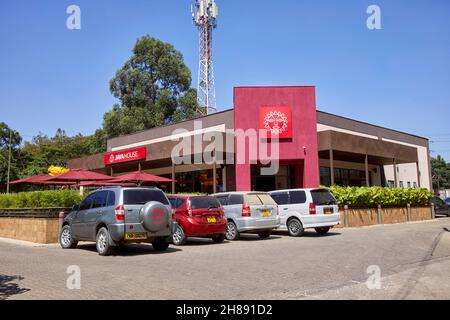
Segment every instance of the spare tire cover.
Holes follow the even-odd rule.
[[[169,209],[164,205],[158,202],[149,202],[141,209],[140,214],[140,219],[145,229],[151,232],[156,232],[161,230],[165,228],[169,222]]]

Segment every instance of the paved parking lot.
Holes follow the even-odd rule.
[[[0,299],[215,299],[305,299],[328,298],[347,299],[370,298],[407,299],[411,298],[438,299],[450,299],[450,231],[450,218],[442,218],[435,221],[354,229],[336,229],[327,236],[320,237],[309,231],[304,238],[292,238],[282,233],[277,233],[267,240],[259,240],[257,236],[247,235],[241,241],[216,245],[207,240],[190,241],[185,247],[171,247],[166,253],[156,253],[150,245],[130,245],[120,251],[115,257],[99,257],[93,244],[82,244],[75,250],[62,250],[56,245],[26,245],[0,240]],[[79,266],[81,271],[81,290],[67,290],[67,268],[72,265]],[[381,272],[381,290],[368,290],[366,283],[368,266],[377,266]]]

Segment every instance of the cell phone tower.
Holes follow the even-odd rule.
[[[198,104],[200,108],[200,112],[204,115],[208,115],[217,111],[216,103],[215,86],[212,49],[213,47],[213,29],[217,28],[218,7],[215,0],[196,0],[196,3],[191,8],[193,20],[195,25],[198,29],[199,33],[199,59],[198,82]]]

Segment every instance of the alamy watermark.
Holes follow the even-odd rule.
[[[69,16],[67,17],[66,24],[67,29],[72,30],[80,30],[81,28],[81,10],[79,6],[77,5],[71,4],[73,5],[68,6],[66,10],[66,12]]]
[[[66,270],[66,274],[70,274],[69,275],[66,281],[66,285],[67,289],[72,290],[80,290],[81,288],[81,269],[79,266],[75,265],[69,265]]]
[[[381,273],[381,268],[376,265],[372,265],[367,268],[366,272],[369,276],[370,275],[366,282],[366,285],[369,290],[379,290],[382,288]]]
[[[366,13],[370,16],[367,18],[366,24],[368,29],[371,30],[380,30],[382,29],[381,22],[381,8],[377,5],[370,5],[367,9]]]

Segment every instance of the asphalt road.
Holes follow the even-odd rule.
[[[353,229],[336,229],[327,236],[318,236],[313,232],[308,232],[303,238],[292,238],[282,233],[277,233],[267,240],[260,240],[254,235],[245,235],[242,240],[217,245],[207,240],[196,240],[183,247],[172,247],[165,253],[156,253],[150,245],[130,245],[111,257],[101,257],[96,253],[94,244],[81,244],[75,250],[63,250],[56,245],[33,245],[0,240],[0,299],[225,299],[432,299],[450,299],[450,231],[450,218],[442,218],[434,221]],[[79,266],[81,274],[81,288],[73,290],[67,288],[68,266]],[[378,270],[373,274],[366,273],[369,266]],[[372,286],[370,290],[366,283],[370,277]],[[381,278],[374,278],[379,270]],[[372,287],[378,283],[378,290]]]

